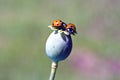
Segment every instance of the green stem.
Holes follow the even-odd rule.
[[[51,69],[51,73],[49,79],[50,80],[54,80],[56,72],[58,66],[58,62],[52,62]]]

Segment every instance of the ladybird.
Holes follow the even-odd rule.
[[[66,29],[69,33],[74,35],[76,32],[77,34],[76,30],[76,26],[74,24],[70,23],[68,23],[66,27]]]
[[[57,20],[53,20],[52,24],[52,28],[53,27],[56,29],[60,29],[64,30],[66,26],[66,25],[67,24],[62,21],[58,19]]]

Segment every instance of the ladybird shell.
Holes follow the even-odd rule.
[[[54,27],[58,28],[62,26],[62,21],[58,19],[59,20],[53,20],[52,25],[52,27]]]
[[[68,25],[67,23],[66,29],[72,28],[75,32],[76,30],[76,28],[74,24],[70,23]]]

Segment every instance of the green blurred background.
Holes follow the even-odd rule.
[[[71,22],[75,24],[77,28],[77,35],[73,36],[73,49],[71,54],[68,59],[60,63],[59,62],[59,67],[57,71],[56,80],[120,80],[120,38],[120,0],[0,0],[0,80],[48,80],[50,72],[51,60],[46,56],[45,51],[45,43],[48,36],[52,32],[47,26],[51,24],[52,20],[57,19],[61,19],[67,23]]]

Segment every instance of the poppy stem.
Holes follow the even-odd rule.
[[[54,80],[56,72],[58,66],[58,62],[52,62],[51,68],[51,72],[50,75],[49,80]]]

